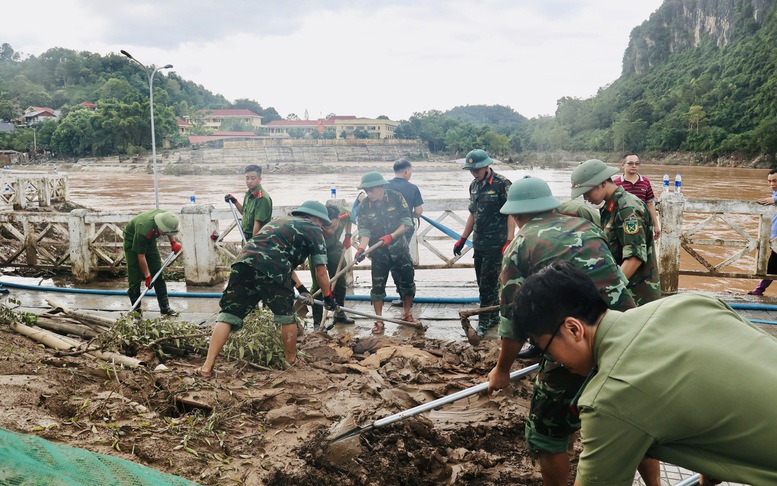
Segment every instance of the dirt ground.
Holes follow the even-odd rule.
[[[368,338],[357,341],[347,334],[338,338],[320,333],[303,335],[299,347],[309,362],[283,371],[257,369],[242,362],[218,361],[216,379],[204,380],[194,374],[203,359],[199,356],[181,357],[163,363],[166,370],[158,370],[159,360],[151,358],[143,369],[121,369],[84,356],[60,356],[3,325],[0,329],[0,387],[0,426],[96,452],[117,456],[203,484],[336,485],[541,484],[538,466],[524,447],[523,430],[532,383],[525,378],[493,396],[472,396],[431,412],[372,430],[333,445],[327,439],[336,425],[348,428],[347,417],[362,425],[482,382],[494,363],[498,349],[495,341],[487,341],[474,348],[465,342],[439,342],[416,336]]]

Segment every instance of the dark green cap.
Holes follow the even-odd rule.
[[[580,164],[572,171],[571,178],[572,185],[571,196],[574,199],[584,194],[619,172],[619,169],[607,166],[603,161],[596,159],[590,159]]]
[[[485,150],[479,149],[475,149],[468,153],[465,159],[465,164],[462,170],[472,170],[482,168],[492,164],[493,160],[489,156]]]
[[[298,208],[291,212],[292,215],[297,216],[304,214],[314,216],[324,221],[326,227],[331,224],[331,220],[329,219],[328,212],[325,206],[319,202],[311,200],[305,202]]]
[[[365,189],[385,185],[389,184],[388,183],[379,172],[368,172],[363,175],[361,180],[361,184],[356,189]]]
[[[556,208],[562,203],[553,196],[548,184],[543,180],[539,178],[529,176],[528,175],[512,184],[508,192],[507,200],[500,210],[501,213],[510,215],[515,214],[537,213],[551,210]]]

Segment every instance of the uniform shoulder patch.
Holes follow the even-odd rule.
[[[639,225],[638,220],[636,216],[630,216],[624,220],[624,232],[629,235],[633,235],[639,233]]]

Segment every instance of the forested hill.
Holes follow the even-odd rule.
[[[750,155],[773,154],[777,151],[777,55],[777,9],[773,0],[667,0],[649,19],[634,29],[624,56],[622,76],[591,99],[584,100],[565,98],[559,100],[555,120],[545,129],[556,137],[547,143],[568,148],[625,151],[694,151],[714,154],[740,152]]]

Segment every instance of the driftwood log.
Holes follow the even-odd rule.
[[[497,311],[501,308],[497,305],[495,306],[484,307],[472,309],[466,309],[459,312],[462,327],[466,334],[468,341],[471,345],[476,346],[480,344],[481,340],[476,331],[472,327],[469,320],[469,317],[483,313]]]

